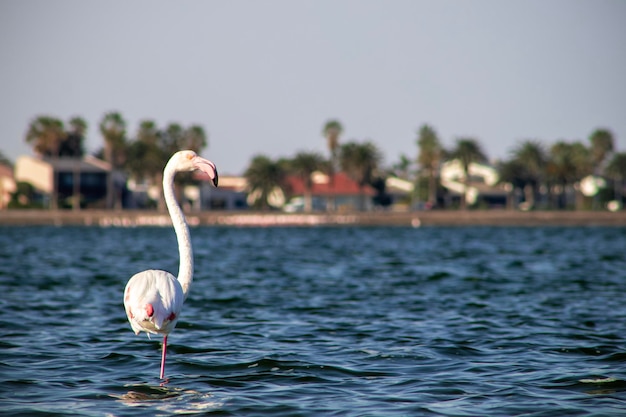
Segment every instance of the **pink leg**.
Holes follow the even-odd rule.
[[[163,341],[162,358],[160,372],[160,379],[164,379],[164,373],[166,356],[167,344],[167,335],[164,335]]]

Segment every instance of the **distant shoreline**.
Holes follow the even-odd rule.
[[[435,211],[346,213],[294,213],[246,211],[210,211],[185,213],[191,226],[236,226],[240,227],[271,226],[464,226],[619,226],[626,227],[626,211],[617,212],[595,211],[533,211],[527,212],[500,210],[459,211]],[[171,224],[168,214],[164,212],[129,210],[120,211],[104,210],[85,210],[77,212],[66,210],[53,211],[47,210],[0,210],[0,226],[52,225],[57,226],[101,226],[126,227],[149,226],[167,226]]]

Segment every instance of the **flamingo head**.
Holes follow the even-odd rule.
[[[178,152],[173,155],[167,165],[173,164],[173,168],[178,172],[199,170],[207,174],[216,188],[218,184],[218,175],[216,167],[214,163],[196,154],[196,152],[189,150],[184,150]]]

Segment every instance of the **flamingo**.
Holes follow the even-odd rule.
[[[174,154],[165,166],[163,174],[163,188],[165,201],[176,233],[180,258],[178,278],[174,277],[171,273],[161,270],[148,270],[140,272],[131,277],[125,288],[124,295],[124,304],[126,313],[132,329],[137,335],[144,330],[147,334],[163,334],[163,339],[160,375],[161,380],[164,376],[168,335],[176,326],[184,302],[188,294],[193,278],[193,254],[189,231],[184,215],[174,196],[173,180],[176,172],[187,172],[198,170],[205,172],[216,187],[218,183],[218,174],[214,163],[199,156],[194,151],[184,150]]]

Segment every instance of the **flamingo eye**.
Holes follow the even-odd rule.
[[[188,153],[186,156],[186,157],[188,160],[192,160],[194,157],[195,156],[191,153]]]

